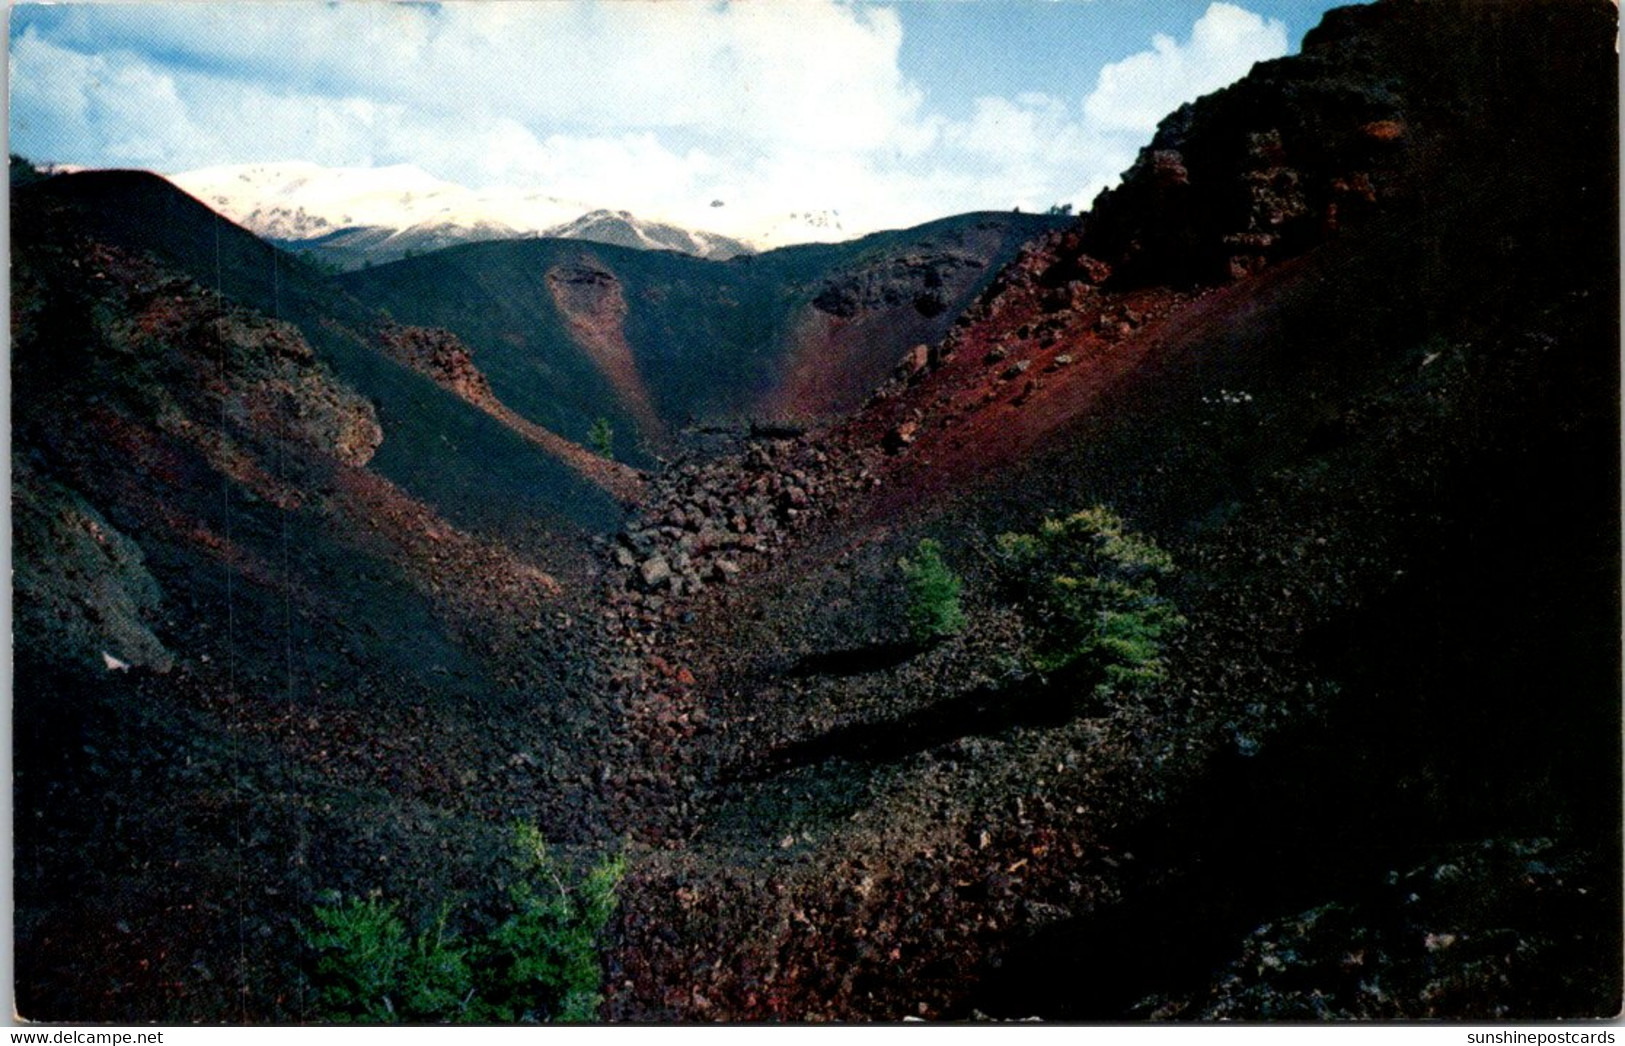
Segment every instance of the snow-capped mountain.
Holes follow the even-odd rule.
[[[330,168],[302,161],[212,167],[171,175],[170,180],[221,213],[263,237],[345,268],[472,241],[531,236],[569,237],[647,249],[669,249],[711,258],[727,258],[756,249],[751,243],[621,211],[598,209],[585,202],[516,189],[474,190],[436,177],[407,164],[376,168]]]
[[[746,242],[717,234],[692,230],[668,223],[640,219],[625,211],[595,210],[542,233],[550,237],[580,239],[644,249],[674,250],[702,257],[722,260],[753,251],[753,247]]]
[[[220,166],[171,175],[172,182],[261,236],[281,240],[311,239],[348,228],[371,226],[398,229],[427,225],[473,230],[485,225],[522,233],[535,232],[568,220],[587,209],[583,204],[539,193],[508,190],[480,192],[437,178],[414,166],[404,164],[378,168],[329,168],[302,161]]]

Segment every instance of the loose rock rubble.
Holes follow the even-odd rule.
[[[776,558],[790,533],[824,512],[833,495],[872,489],[880,480],[859,459],[839,470],[811,436],[755,440],[741,454],[705,461],[693,460],[677,463],[652,480],[644,505],[612,540],[600,540],[611,603],[628,622],[650,622],[675,616],[677,602],[705,591],[711,586],[733,583],[755,566]]]

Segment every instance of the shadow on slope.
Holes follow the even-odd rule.
[[[564,531],[609,529],[621,515],[613,499],[494,419],[380,353],[370,342],[381,317],[324,277],[219,216],[154,174],[132,171],[94,171],[53,177],[14,191],[12,206],[17,235],[65,245],[92,239],[151,256],[204,286],[265,315],[294,323],[343,380],[374,401],[386,436],[373,467],[466,527],[511,536],[529,533],[539,518]]]

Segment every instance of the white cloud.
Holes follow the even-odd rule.
[[[1086,208],[1099,191],[1115,183],[1164,116],[1182,105],[1242,77],[1255,62],[1287,53],[1285,24],[1225,3],[1212,3],[1193,25],[1189,39],[1182,43],[1162,34],[1153,38],[1151,48],[1101,68],[1094,89],[1075,107],[1045,94],[977,98],[970,119],[946,128],[942,140],[965,156],[965,162],[980,165],[1008,191],[1012,203],[1035,209],[1062,201]]]
[[[909,140],[920,93],[899,74],[896,61],[903,30],[894,12],[819,0],[788,3],[699,4],[591,3],[336,4],[317,9],[304,5],[100,5],[72,8],[55,34],[69,47],[118,47],[177,58],[181,64],[278,91],[357,95],[437,114],[500,113],[546,133],[595,128],[680,129],[728,139],[819,149],[872,149],[899,136]]]
[[[1184,103],[1243,77],[1255,62],[1287,53],[1286,25],[1226,3],[1213,3],[1193,26],[1191,38],[1183,44],[1160,34],[1154,37],[1152,48],[1101,68],[1094,91],[1084,102],[1084,112],[1093,127],[1103,131],[1151,132],[1163,116]]]
[[[1029,161],[1043,157],[1045,153],[1068,152],[1077,144],[1069,140],[1077,136],[1077,126],[1065,101],[1048,95],[1032,93],[1009,99],[995,96],[976,98],[971,119],[948,130],[945,137],[957,147],[971,154],[1006,163],[1016,160]]]
[[[177,136],[196,140],[202,137],[168,75],[126,55],[83,55],[59,48],[28,31],[13,43],[11,135],[14,144],[43,139],[66,140],[84,143],[86,157],[106,153],[132,165],[162,163],[167,157],[167,147]],[[17,90],[19,77],[29,78],[28,90]],[[31,78],[30,72],[46,69],[47,75]]]
[[[1035,93],[977,99],[969,116],[955,123],[926,108],[923,94],[898,68],[903,27],[894,11],[823,0],[739,3],[556,3],[252,5],[149,4],[65,6],[25,24],[12,38],[12,147],[41,160],[148,166],[171,172],[232,162],[305,159],[333,167],[416,163],[436,176],[477,187],[508,185],[746,236],[796,210],[839,210],[847,233],[897,226],[963,210],[1088,202],[1096,190],[1116,180],[1161,115],[1286,50],[1286,27],[1226,3],[1209,5],[1184,42],[1158,35],[1150,49],[1103,68],[1085,99]]]

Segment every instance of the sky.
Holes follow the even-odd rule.
[[[706,228],[783,212],[835,211],[850,231],[897,227],[952,213],[1071,204],[1080,210],[1121,174],[1167,112],[1244,75],[1254,62],[1294,52],[1329,0],[908,0],[896,3],[840,3],[830,0],[388,3],[377,0],[327,2],[17,4],[10,22],[10,150],[38,162],[137,167],[172,173],[231,163],[298,160],[352,168],[408,164],[469,188],[523,188]]]

